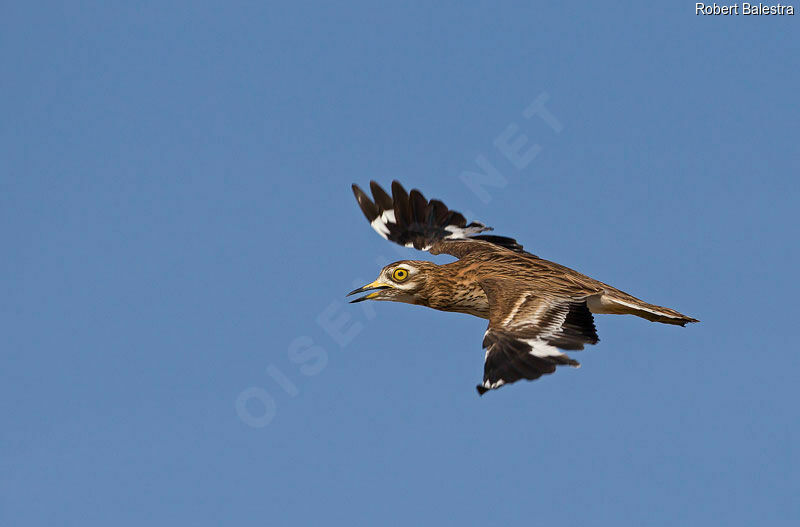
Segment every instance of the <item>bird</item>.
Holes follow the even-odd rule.
[[[391,182],[391,196],[376,181],[370,181],[371,198],[355,183],[352,188],[359,207],[374,230],[385,239],[403,246],[429,252],[433,255],[446,254],[456,257],[455,261],[442,265],[420,260],[401,260],[383,267],[376,280],[352,291],[347,296],[366,293],[350,302],[391,301],[424,306],[438,310],[468,314],[490,321],[481,345],[485,351],[483,381],[475,387],[479,395],[523,379],[532,380],[554,372],[558,366],[580,367],[579,362],[562,352],[580,350],[599,341],[593,314],[625,314],[637,316],[653,322],[683,326],[700,321],[672,309],[648,303],[607,284],[528,252],[513,238],[484,233],[494,230],[478,221],[467,222],[462,214],[449,208],[439,199],[427,200],[419,190],[406,191],[398,181]]]

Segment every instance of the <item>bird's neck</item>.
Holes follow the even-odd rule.
[[[418,304],[442,311],[460,312],[474,315],[483,318],[488,318],[488,300],[475,275],[456,263],[440,266],[430,271],[426,285],[417,295]]]

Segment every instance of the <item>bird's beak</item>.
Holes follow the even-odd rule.
[[[356,289],[350,292],[347,296],[349,296],[371,290],[378,290],[389,289],[390,286],[377,280],[364,286]],[[364,296],[351,301],[350,303],[355,303],[370,299],[376,298],[380,295],[380,291],[374,291]]]

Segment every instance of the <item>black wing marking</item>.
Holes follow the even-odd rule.
[[[553,373],[558,365],[567,365],[578,367],[579,363],[558,350],[582,350],[585,344],[594,344],[599,341],[593,319],[585,298],[557,298],[544,296],[539,292],[532,291],[519,281],[493,279],[481,281],[481,285],[488,297],[490,308],[490,323],[483,342],[486,353],[483,383],[477,386],[478,394],[524,379],[533,380],[545,374]]]
[[[486,353],[483,382],[475,387],[480,395],[490,390],[499,388],[504,385],[513,383],[521,379],[534,380],[545,374],[553,373],[558,365],[567,365],[579,367],[579,363],[562,353],[555,353],[537,357],[536,352],[544,354],[549,352],[547,345],[543,346],[534,339],[522,339],[507,331],[490,329],[486,333],[483,343]]]
[[[516,252],[525,252],[522,245],[518,244],[514,239],[507,237],[492,235],[475,235],[468,238],[474,240],[482,240]]]
[[[388,194],[373,180],[370,184],[372,201],[361,188],[353,183],[352,189],[362,211],[375,231],[386,239],[407,247],[413,247],[420,250],[430,250],[435,243],[444,240],[478,240],[518,252],[524,252],[521,246],[514,239],[500,236],[478,234],[492,229],[479,222],[467,223],[463,215],[447,208],[445,204],[435,199],[427,200],[420,191],[414,189],[408,194],[399,182],[393,181],[391,186],[392,196]]]

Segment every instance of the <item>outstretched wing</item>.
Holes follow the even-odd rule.
[[[361,209],[373,228],[384,238],[401,245],[427,251],[438,245],[433,253],[451,253],[445,241],[452,240],[473,241],[475,250],[488,244],[518,252],[524,252],[522,247],[514,239],[500,236],[478,234],[493,229],[478,222],[467,223],[463,215],[448,208],[444,203],[435,199],[427,200],[420,191],[414,189],[408,194],[399,182],[393,181],[391,186],[392,196],[388,194],[373,180],[370,185],[373,197],[372,201],[361,188],[353,184],[353,191]],[[463,244],[459,244],[461,253],[465,250]]]
[[[578,367],[579,363],[558,350],[580,350],[587,344],[596,344],[598,339],[592,315],[586,303],[586,298],[559,298],[542,296],[519,281],[504,279],[489,279],[480,282],[489,302],[490,322],[483,343],[486,352],[483,383],[477,386],[478,394],[524,379],[533,380],[545,374],[553,373],[558,365]]]

